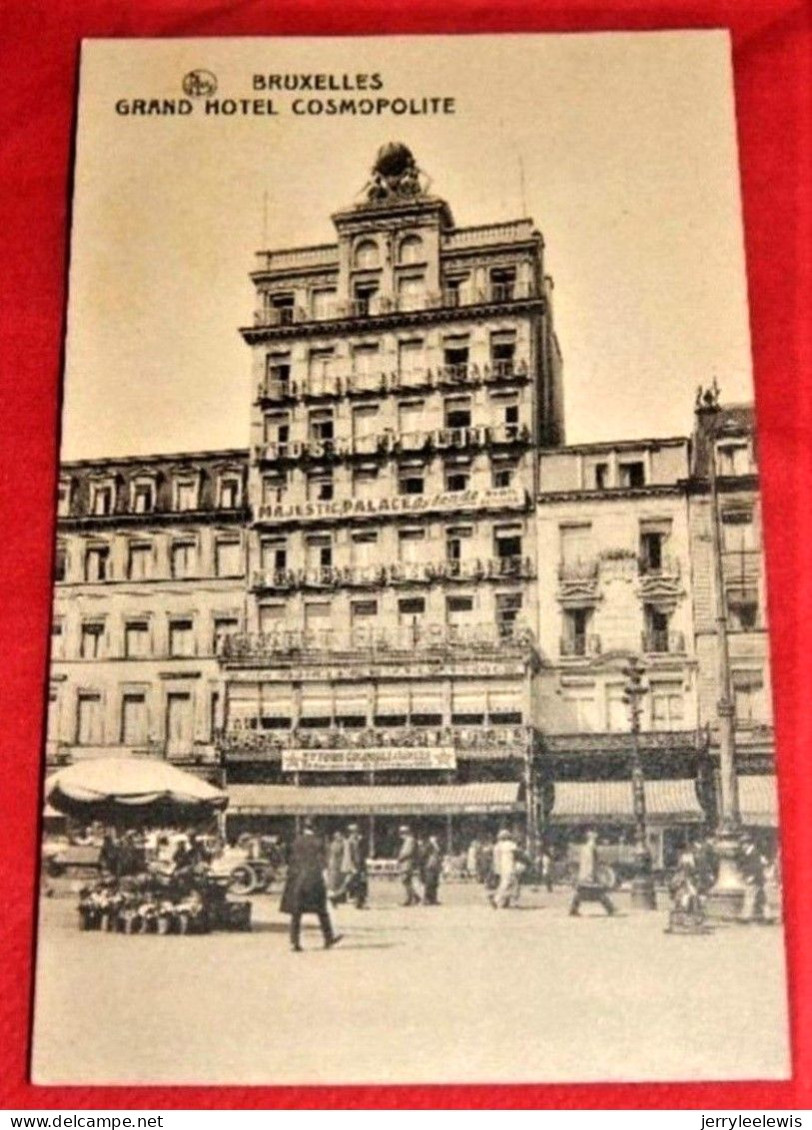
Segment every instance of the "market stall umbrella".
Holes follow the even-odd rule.
[[[194,774],[183,771],[168,763],[153,758],[117,757],[82,761],[57,771],[47,778],[45,784],[45,801],[56,810],[74,818],[85,821],[100,820],[111,823],[168,823],[201,819],[225,808],[228,802],[227,794]]]

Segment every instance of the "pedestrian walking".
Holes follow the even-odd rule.
[[[766,872],[766,861],[756,847],[750,836],[743,838],[740,859],[740,867],[745,880],[745,896],[740,918],[745,921],[764,921]]]
[[[553,893],[553,860],[551,852],[547,845],[543,844],[540,850],[539,863],[539,873],[540,879],[549,893]]]
[[[338,903],[346,901],[346,884],[349,877],[348,872],[345,868],[347,861],[347,852],[345,840],[341,832],[336,831],[330,841],[327,854],[327,891],[331,904],[335,907]]]
[[[422,864],[422,879],[424,887],[424,900],[426,905],[439,905],[438,898],[438,892],[442,869],[442,850],[437,837],[432,835],[428,838]]]
[[[511,832],[503,828],[498,834],[493,850],[492,865],[494,875],[497,880],[497,887],[489,897],[494,909],[506,908],[516,903],[519,895],[519,878],[517,864],[518,845]]]
[[[417,842],[408,825],[402,825],[399,830],[401,843],[397,859],[399,872],[404,889],[405,900],[403,905],[408,907],[420,904],[421,899],[415,888],[415,879],[418,873],[419,863]]]
[[[349,877],[346,887],[348,897],[359,910],[365,908],[368,897],[368,886],[367,855],[366,846],[357,824],[350,824],[346,841],[349,859]]]
[[[470,879],[479,879],[479,873],[481,845],[479,839],[475,837],[469,844],[466,854],[466,876]]]
[[[325,854],[322,840],[316,834],[311,822],[306,819],[301,835],[296,838],[291,851],[287,875],[280,906],[281,912],[291,915],[290,934],[291,949],[300,953],[301,921],[302,915],[308,913],[315,914],[319,919],[325,949],[338,944],[342,936],[334,932],[327,907],[327,891],[324,878]]]
[[[599,880],[597,866],[597,837],[596,832],[589,830],[579,855],[579,866],[575,890],[569,912],[570,916],[579,916],[581,902],[599,902],[610,916],[615,914],[615,908],[609,897],[607,887]]]

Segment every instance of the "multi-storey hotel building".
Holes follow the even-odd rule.
[[[552,326],[551,283],[544,275],[542,238],[529,221],[457,229],[446,203],[424,192],[410,153],[395,145],[379,153],[372,186],[362,204],[334,215],[335,244],[260,254],[252,277],[258,294],[254,324],[242,332],[253,353],[255,395],[251,438],[248,632],[228,642],[224,655],[227,701],[224,754],[230,778],[264,782],[235,792],[234,810],[381,809],[395,816],[518,810],[532,794],[538,664],[534,507],[538,446],[562,440],[560,357]],[[325,782],[352,790],[322,794]]]
[[[564,447],[561,364],[540,232],[527,220],[458,229],[445,202],[429,193],[408,149],[394,144],[380,151],[362,202],[333,216],[334,243],[259,253],[252,273],[257,307],[242,334],[253,357],[251,430],[248,450],[75,463],[64,466],[60,485],[48,759],[143,749],[218,775],[229,786],[229,829],[289,829],[292,818],[316,814],[326,823],[364,817],[375,854],[390,854],[398,824],[408,818],[443,834],[450,847],[507,818],[535,837],[587,823],[623,829],[631,824],[629,720],[622,671],[630,655],[643,657],[648,688],[641,734],[650,826],[660,857],[667,829],[683,834],[713,815],[718,675],[711,539],[710,451],[716,451],[723,538],[725,593],[743,768],[750,774],[741,802],[755,822],[772,819],[766,635],[751,414],[737,409],[699,418],[695,437]]]

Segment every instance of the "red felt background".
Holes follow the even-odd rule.
[[[810,665],[804,624],[812,622],[812,557],[806,548],[812,528],[812,334],[812,167],[810,163],[810,6],[802,0],[559,0],[549,3],[509,0],[498,6],[470,0],[348,0],[276,0],[269,2],[194,0],[6,0],[0,30],[4,46],[0,83],[0,197],[4,206],[0,338],[0,577],[0,687],[0,1108],[362,1106],[812,1108],[812,818],[812,770],[812,712],[806,711]],[[647,1085],[292,1088],[45,1088],[27,1083],[28,1032],[30,1023],[43,704],[66,273],[69,247],[70,173],[80,37],[354,34],[672,29],[726,27],[732,32],[767,551],[786,886],[794,1076],[788,1083]]]

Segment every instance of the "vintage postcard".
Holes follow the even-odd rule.
[[[766,595],[729,38],[721,32],[639,34],[86,41],[82,51],[72,228],[62,456],[59,478],[32,1073],[37,1084],[501,1083],[788,1078],[790,1070]]]

